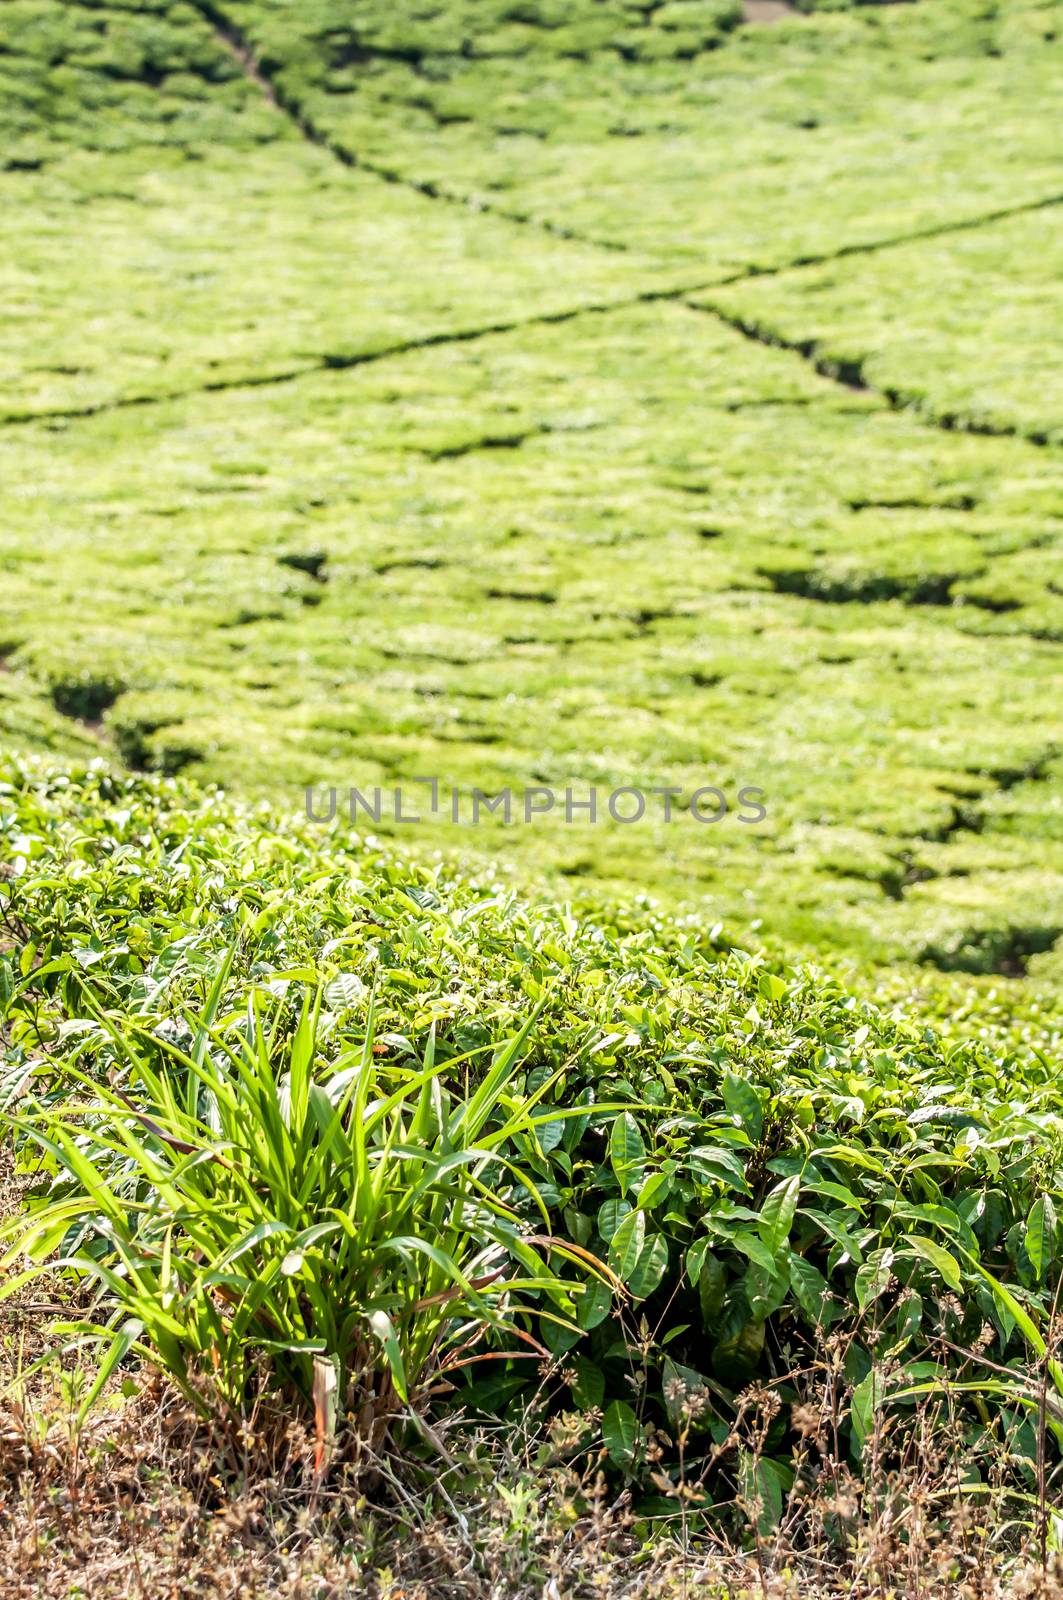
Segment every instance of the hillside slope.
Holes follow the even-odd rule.
[[[719,788],[729,809],[708,826],[652,801],[637,827],[552,816],[530,826],[453,828],[444,809],[408,831],[411,842],[509,860],[531,881],[604,902],[640,892],[781,948],[1058,985],[1063,896],[1060,820],[1060,436],[1057,261],[1061,141],[1050,103],[1060,56],[1058,5],[964,1],[831,9],[755,29],[730,4],[393,6],[162,3],[132,6],[9,0],[0,13],[5,398],[0,409],[0,727],[8,744],[213,779],[296,806],[306,785],[384,789],[386,830],[395,786],[429,774],[445,786],[588,791]],[[757,827],[739,821],[738,790],[761,788],[768,815]]]
[[[545,1238],[609,1262],[627,1289],[614,1299],[577,1256],[562,1258],[562,1283],[539,1298],[556,1319],[527,1322],[575,1387],[585,1430],[635,1480],[684,1469],[669,1384],[704,1391],[705,1509],[722,1501],[710,1448],[728,1438],[749,1383],[779,1383],[786,1406],[803,1403],[787,1374],[818,1355],[828,1330],[843,1348],[853,1416],[844,1433],[857,1462],[871,1421],[859,1412],[874,1381],[901,1420],[911,1382],[976,1380],[986,1359],[1020,1385],[1032,1326],[1047,1318],[1063,1250],[1063,1132],[1056,1062],[1042,1050],[966,1040],[858,1001],[823,972],[777,970],[679,925],[623,929],[522,900],[498,882],[464,880],[353,837],[326,846],[304,825],[166,781],[10,768],[0,793],[0,825],[11,865],[0,883],[5,1050],[1,1100],[26,1163],[36,1150],[45,1178],[15,1234],[44,1261],[60,1247],[70,1276],[91,1275],[118,1252],[127,1270],[100,1285],[136,1322],[133,1338],[190,1393],[220,1347],[242,1375],[259,1350],[281,1384],[311,1402],[310,1350],[325,1349],[349,1373],[348,1334],[334,1331],[339,1296],[346,1328],[377,1285],[393,1284],[387,1315],[402,1329],[430,1304],[408,1250],[391,1266],[386,1245],[346,1301],[336,1207],[357,1203],[360,1167],[385,1175],[394,1150],[412,1169],[430,1079],[451,1166],[483,1093],[505,1074],[487,1124],[502,1131],[477,1160],[478,1192],[495,1194],[520,1224],[512,1246]],[[496,1414],[539,1379],[514,1358],[501,1367],[463,1362],[455,1402]],[[337,1129],[364,1119],[369,1151],[333,1161],[321,1107],[337,1102]],[[1019,1390],[995,1389],[994,1410],[1018,1454],[1031,1449]],[[297,1299],[303,1343],[279,1344],[285,1275],[298,1291],[305,1236],[306,1289]],[[785,1411],[769,1451],[785,1478],[795,1446]],[[997,1435],[974,1426],[964,1446],[987,1471]],[[214,1361],[218,1406],[242,1405],[244,1376],[235,1392]],[[164,1241],[163,1278],[165,1317],[157,1325],[152,1290]],[[300,1073],[310,1073],[308,1132],[299,1135]],[[343,1089],[359,1073],[373,1076],[354,1112]],[[233,1327],[218,1319],[212,1287],[227,1284]],[[295,1145],[283,1161],[268,1154],[286,1126]],[[398,1215],[420,1192],[407,1182],[394,1191]],[[385,1138],[370,1131],[396,1107],[398,1121]],[[253,1074],[239,1060],[250,1039],[260,1062]],[[245,1277],[216,1276],[238,1254]]]

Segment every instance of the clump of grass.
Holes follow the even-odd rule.
[[[69,1061],[58,1072],[59,1095],[11,1122],[51,1180],[43,1197],[3,1230],[11,1243],[4,1266],[28,1253],[37,1263],[8,1281],[6,1295],[44,1269],[96,1281],[105,1317],[56,1324],[67,1339],[104,1338],[107,1349],[81,1409],[84,1414],[130,1350],[167,1372],[193,1406],[208,1415],[220,1406],[236,1426],[258,1388],[278,1389],[314,1418],[320,1467],[338,1430],[378,1455],[403,1415],[419,1423],[435,1386],[481,1356],[485,1331],[512,1346],[507,1359],[547,1354],[526,1326],[533,1296],[540,1315],[568,1322],[583,1285],[560,1277],[550,1262],[561,1260],[610,1289],[620,1283],[592,1254],[551,1234],[547,1209],[512,1157],[514,1142],[557,1114],[536,1113],[537,1096],[513,1099],[508,1092],[534,1019],[498,1048],[468,1096],[447,1089],[431,1036],[420,1062],[395,1064],[370,1023],[361,1041],[324,1060],[318,1033],[320,997],[304,1003],[293,1031],[285,1032],[286,1005],[254,994],[240,1023],[218,1026],[215,1017],[229,968],[225,961],[200,1014],[186,1019],[193,1033],[187,1048],[102,1018],[123,1064],[104,1085]],[[530,1194],[543,1226],[527,1226],[514,1200]]]

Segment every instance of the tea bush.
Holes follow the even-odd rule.
[[[511,1262],[498,1292],[517,1294],[520,1335],[541,1337],[574,1401],[585,1446],[600,1435],[615,1467],[642,1477],[676,1472],[675,1441],[703,1434],[702,1455],[724,1448],[751,1384],[775,1386],[782,1402],[758,1468],[787,1484],[793,1373],[833,1340],[851,1396],[841,1427],[857,1457],[879,1405],[902,1406],[934,1383],[968,1384],[1033,1461],[1027,1362],[1048,1320],[1062,1256],[1063,1127],[1054,1065],[1029,1046],[1009,1052],[888,1016],[815,969],[776,970],[765,958],[726,948],[717,931],[578,920],[568,909],[524,902],[496,877],[458,876],[353,835],[325,842],[306,825],[165,779],[9,767],[2,792],[5,1058],[2,1096],[26,1165],[42,1176],[14,1245],[65,1251],[66,1270],[102,1279],[98,1315],[135,1317],[134,1339],[169,1365],[166,1339],[235,1352],[215,1381],[238,1407],[250,1359],[303,1368],[294,1387],[312,1398],[314,1348],[338,1348],[330,1321],[338,1304],[373,1310],[368,1278],[350,1277],[351,1234],[330,1222],[351,1196],[352,1059],[362,1062],[364,1104],[398,1230],[411,1177],[450,1265],[397,1273],[380,1304],[419,1370],[456,1331],[434,1303],[428,1327],[419,1326],[448,1273],[459,1319],[477,1249],[503,1244]],[[536,1372],[503,1341],[490,1364],[474,1360],[454,1374],[457,1403],[495,1413],[528,1394]],[[194,1340],[144,1309],[162,1304],[162,1271],[175,1275],[199,1330]],[[450,1237],[473,1198],[461,1171],[483,1201],[482,1232]],[[524,1233],[566,1241],[532,1264]],[[209,1291],[221,1283],[242,1309],[229,1320]],[[613,1293],[597,1257],[626,1285]],[[277,1285],[288,1309],[278,1338]]]

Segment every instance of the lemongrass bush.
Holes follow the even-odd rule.
[[[208,1366],[233,1405],[261,1354],[308,1405],[328,1359],[346,1410],[381,1384],[416,1411],[447,1367],[455,1390],[434,1400],[502,1417],[543,1381],[530,1337],[551,1356],[555,1403],[572,1418],[571,1449],[604,1452],[613,1470],[657,1487],[694,1475],[694,1504],[747,1492],[778,1509],[800,1459],[801,1371],[831,1362],[831,1448],[857,1463],[890,1415],[900,1420],[939,1382],[956,1398],[976,1473],[1004,1439],[1026,1494],[1055,1439],[1028,1406],[1052,1354],[1063,1242],[1063,1108],[1055,1060],[1030,1046],[991,1045],[861,1001],[827,976],[726,948],[715,930],[657,920],[646,907],[606,920],[520,899],[498,878],[469,878],[351,835],[333,835],[166,780],[10,769],[0,808],[9,869],[0,886],[7,950],[0,963],[7,1048],[0,1092],[25,1165],[41,1175],[18,1244],[100,1282],[99,1316],[173,1369]],[[769,1385],[777,1402],[754,1450],[739,1426],[755,1386]]]

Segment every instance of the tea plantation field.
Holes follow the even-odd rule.
[[[937,1600],[1049,1599],[1063,1574],[1063,1123],[1058,1052],[1063,1033],[1063,0],[0,0],[0,1588],[6,1600],[144,1597],[412,1600],[838,1600],[902,1594]]]
[[[0,500],[0,729],[5,746],[206,779],[298,810],[306,786],[391,790],[424,775],[467,790],[665,788],[722,790],[728,813],[704,823],[655,799],[638,825],[574,820],[388,823],[410,846],[498,858],[522,880],[583,904],[640,897],[787,951],[1058,986],[1063,970],[1063,734],[1058,703],[1063,614],[1063,383],[1059,358],[1063,185],[1061,6],[1022,0],[814,8],[753,26],[734,0],[399,3],[159,0],[135,5],[6,0],[0,11]],[[763,790],[764,821],[740,821],[741,788]]]

